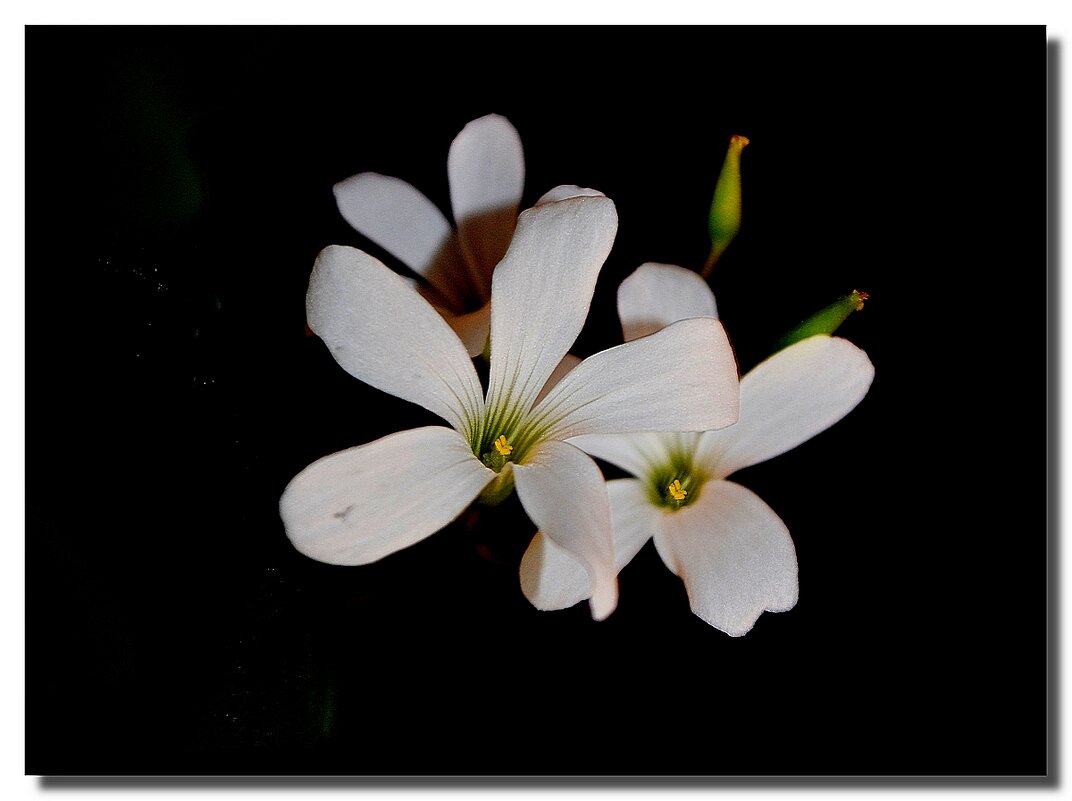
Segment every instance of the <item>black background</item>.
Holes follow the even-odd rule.
[[[26,399],[27,403],[27,772],[36,774],[635,775],[1039,775],[1047,772],[1047,544],[1043,403],[1046,374],[1046,44],[1044,27],[717,28],[701,27],[28,28],[27,37]],[[494,111],[519,129],[526,155],[525,207],[559,182],[597,187],[616,201],[621,227],[575,352],[584,356],[620,341],[613,295],[620,280],[649,259],[699,268],[707,252],[705,213],[730,134],[743,134],[744,226],[711,280],[743,372],[763,358],[778,335],[852,287],[873,296],[838,332],[867,350],[877,369],[870,395],[842,422],[792,452],[736,475],[781,515],[795,538],[800,566],[800,602],[790,613],[764,614],[747,637],[731,639],[691,615],[683,588],[648,545],[622,573],[619,610],[597,625],[583,605],[555,614],[532,610],[518,590],[516,566],[533,530],[515,499],[370,566],[343,568],[314,563],[291,549],[277,515],[278,496],[291,477],[320,456],[437,418],[349,378],[304,327],[304,290],[316,252],[330,243],[353,244],[396,264],[341,220],[330,191],[334,182],[365,169],[407,179],[450,214],[445,154],[465,122]]]

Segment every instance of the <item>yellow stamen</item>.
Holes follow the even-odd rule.
[[[499,454],[504,457],[509,456],[512,452],[513,448],[507,441],[505,435],[501,435],[494,441],[494,445]]]
[[[688,494],[687,491],[682,488],[680,480],[676,479],[668,485],[667,489],[673,499],[680,502],[684,500]]]

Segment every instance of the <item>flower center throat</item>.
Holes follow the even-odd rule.
[[[506,463],[510,461],[514,448],[509,442],[505,434],[500,434],[493,442],[493,448],[481,454],[481,461],[488,467],[496,472],[500,472]]]

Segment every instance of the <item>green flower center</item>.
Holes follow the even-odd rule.
[[[677,510],[695,501],[699,496],[703,485],[706,481],[706,476],[693,465],[691,458],[675,453],[668,464],[653,471],[648,478],[649,497],[654,505],[673,510]]]

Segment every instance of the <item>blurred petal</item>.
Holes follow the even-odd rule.
[[[588,586],[584,597],[589,597],[592,615],[597,621],[606,618],[617,605],[617,585],[609,501],[605,482],[596,464],[579,450],[563,442],[550,441],[539,444],[528,453],[523,464],[514,464],[516,487],[519,498],[530,518],[541,532],[585,567],[588,574]]]
[[[563,439],[584,434],[620,433],[654,431],[703,431],[730,425],[736,420],[738,408],[738,378],[735,358],[721,323],[713,318],[697,318],[676,322],[655,334],[597,353],[569,372],[532,413],[530,425],[546,430],[545,438]]]
[[[425,277],[455,310],[461,310],[470,291],[463,261],[454,238],[454,229],[438,208],[413,186],[400,179],[364,171],[334,185],[334,193],[340,213],[352,227],[397,258],[415,272]]]
[[[307,318],[310,328],[324,340],[338,363],[350,374],[372,386],[422,406],[442,417],[467,437],[481,419],[483,404],[480,382],[464,346],[445,321],[405,280],[368,254],[350,247],[330,246],[319,253],[311,275],[307,296]]]
[[[618,310],[625,342],[656,332],[672,322],[693,317],[717,317],[715,298],[705,280],[695,272],[674,265],[649,262],[640,266],[620,284],[617,296]]]
[[[796,605],[798,593],[796,552],[787,528],[774,512],[750,490],[732,482],[715,480],[703,485],[702,492],[695,502],[677,511],[663,515],[654,538],[657,549],[667,567],[684,581],[693,612],[709,624],[732,636],[741,636],[749,631],[763,611],[786,611]]]
[[[582,359],[571,354],[567,353],[551,373],[540,392],[535,399],[534,404],[538,404],[563,377],[574,368],[581,363]]]
[[[600,268],[609,253],[617,228],[617,215],[612,201],[604,197],[577,197],[532,208],[521,214],[509,251],[494,273],[491,324],[492,353],[488,395],[489,416],[494,418],[507,412],[521,414],[528,410],[556,366],[569,349],[584,325]]]
[[[400,432],[362,446],[336,453],[314,462],[292,480],[280,500],[280,511],[288,537],[300,552],[319,561],[347,565],[370,563],[422,540],[454,520],[496,475],[477,460],[458,432],[437,425]]]
[[[559,185],[550,190],[540,197],[534,205],[538,206],[544,204],[574,197],[583,196],[605,196],[600,191],[575,185]]]
[[[538,531],[521,560],[520,573],[522,592],[535,607],[542,610],[554,610],[567,608],[587,598],[590,592],[590,581],[585,567],[566,551]],[[610,504],[615,556],[615,568],[619,573],[654,534],[660,512],[650,502],[644,484],[634,479],[612,480],[606,484]]]
[[[799,342],[773,355],[741,379],[741,413],[738,422],[730,429],[708,432],[701,438],[696,457],[697,463],[705,465],[717,479],[788,451],[834,424],[854,408],[866,394],[874,376],[874,368],[865,352],[845,339],[820,335]]]
[[[495,114],[482,117],[467,124],[452,143],[448,156],[448,173],[452,207],[462,249],[470,265],[475,268],[473,275],[484,300],[490,297],[491,272],[505,254],[516,224],[524,180],[524,160],[521,140],[515,128],[503,117]]]

